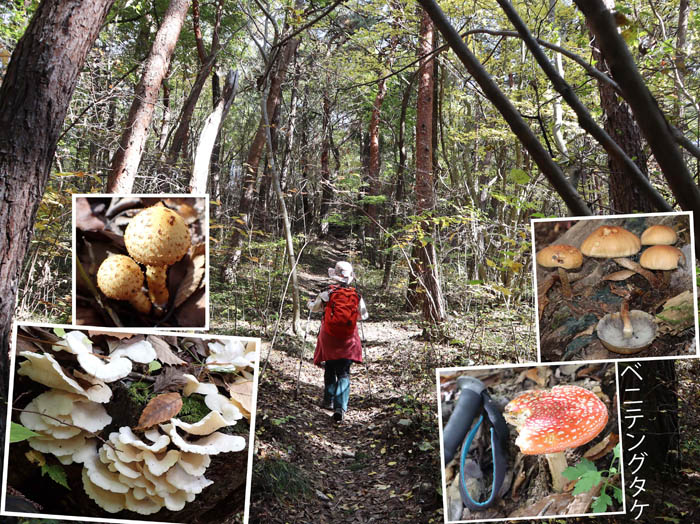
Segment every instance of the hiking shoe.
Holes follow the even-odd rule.
[[[319,406],[323,409],[329,410],[333,410],[334,408],[333,401],[332,399],[328,400],[323,399]]]
[[[341,410],[336,410],[333,415],[333,419],[335,423],[339,423],[341,422],[343,418],[343,414]]]

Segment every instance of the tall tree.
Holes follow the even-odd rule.
[[[249,149],[244,167],[245,171],[241,196],[238,208],[238,218],[243,223],[242,227],[236,227],[233,231],[230,244],[231,257],[230,266],[235,267],[241,255],[240,247],[243,237],[244,230],[251,226],[253,205],[255,201],[255,190],[259,165],[266,142],[266,131],[263,117],[261,116],[255,135]],[[300,38],[288,38],[282,45],[275,48],[275,61],[267,64],[269,70],[269,86],[266,104],[266,114],[271,118],[275,113],[281,99],[282,87],[289,67],[300,41]],[[296,9],[300,8],[303,2],[301,0],[297,0]]]
[[[20,271],[29,242],[38,206],[41,200],[54,158],[58,139],[81,69],[114,0],[44,0],[39,6],[13,53],[0,89],[0,200],[4,203],[0,207],[0,283],[0,395],[4,395],[7,390],[9,339]]]
[[[644,174],[648,179],[647,155],[642,143],[642,137],[638,126],[626,101],[622,99],[609,83],[599,82],[598,87],[601,105],[604,115],[604,129],[612,137]],[[654,210],[648,198],[640,189],[638,185],[629,183],[624,164],[616,157],[609,155],[607,162],[609,173],[609,195],[611,211],[619,213]],[[601,52],[596,37],[591,40],[592,54],[598,69],[606,74],[610,74],[604,53]],[[604,0],[609,7],[614,7],[614,0]]]
[[[189,134],[190,123],[202,90],[215,64],[220,47],[219,31],[223,9],[223,0],[218,1],[210,51],[206,53],[204,45],[200,22],[200,12],[198,0],[192,0],[193,22],[193,28],[200,65],[199,71],[181,112],[178,126],[174,134],[168,155],[168,162],[174,165]]]
[[[435,0],[417,0],[430,16],[448,44],[483,91],[484,96],[493,104],[529,153],[540,169],[566,204],[572,213],[580,215],[591,215],[591,210],[569,181],[561,169],[553,160],[521,115],[508,98],[498,86],[476,57],[468,48],[457,31],[440,8]]]
[[[171,0],[165,13],[160,27],[156,34],[150,53],[145,63],[141,79],[135,90],[134,97],[118,149],[113,156],[110,175],[107,184],[107,192],[132,193],[135,176],[145,148],[149,128],[157,101],[160,87],[166,74],[191,0]]]
[[[206,192],[210,161],[215,144],[217,135],[234,99],[237,85],[237,72],[229,71],[223,91],[223,92],[214,109],[205,122],[201,132],[195,155],[194,163],[190,181],[190,192],[197,194]]]
[[[431,55],[433,49],[434,25],[428,13],[424,11],[421,18],[419,41],[419,55],[418,86],[416,118],[416,178],[415,187],[417,216],[430,211],[435,207],[435,194],[433,184],[433,133],[434,59]],[[433,232],[434,227],[427,220],[421,224],[423,237],[416,249],[418,261],[417,267],[423,290],[423,313],[426,320],[435,323],[441,322],[445,317],[444,306],[440,284]]]

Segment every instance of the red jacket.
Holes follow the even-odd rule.
[[[328,360],[336,360],[346,358],[358,363],[362,363],[362,349],[360,337],[356,326],[354,335],[350,338],[340,339],[329,334],[324,330],[322,325],[318,336],[314,356],[314,364],[318,365]]]

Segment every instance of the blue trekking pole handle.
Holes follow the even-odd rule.
[[[485,385],[479,380],[475,378],[467,376],[462,376],[457,379],[457,384],[460,391],[460,395],[448,422],[445,427],[443,433],[443,445],[445,466],[451,461],[460,445],[463,441],[472,423],[483,409],[483,399],[480,393],[485,390]]]

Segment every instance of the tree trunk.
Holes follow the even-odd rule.
[[[197,76],[188,96],[184,103],[180,116],[178,126],[175,132],[169,149],[167,161],[171,165],[176,163],[185,142],[188,137],[190,124],[195,108],[205,84],[208,79],[216,60],[216,54],[212,54],[207,58],[198,71]]]
[[[320,238],[327,233],[328,229],[327,217],[332,196],[332,188],[330,180],[330,171],[329,162],[331,138],[332,129],[330,124],[331,110],[330,98],[325,90],[323,96],[323,106],[322,129],[323,136],[321,149],[320,176],[321,187],[320,202],[318,217],[318,230]]]
[[[171,0],[146,61],[141,79],[135,90],[135,94],[119,146],[113,157],[111,171],[107,185],[107,192],[128,193],[132,192],[137,170],[144,151],[149,129],[161,84],[165,76],[191,0]]]
[[[643,146],[640,131],[628,105],[618,94],[610,84],[603,82],[598,82],[598,89],[604,116],[604,129],[633,161],[648,179],[647,156]],[[622,162],[609,154],[607,164],[609,171],[609,197],[611,213],[629,213],[643,211],[652,211],[653,207],[649,201],[636,185],[630,184]],[[610,75],[604,54],[600,52],[597,40],[594,35],[591,43],[592,55],[596,63],[597,69],[606,74]],[[614,2],[605,0],[610,6],[614,6]]]
[[[633,112],[635,119],[664,175],[673,194],[682,209],[700,212],[700,190],[694,180],[675,141],[672,130],[657,102],[646,85],[625,42],[619,32],[613,16],[601,0],[574,0],[579,9],[584,13],[614,79],[618,84],[623,96]],[[696,235],[700,230],[700,224],[694,224]],[[700,251],[700,246],[696,245],[696,256]]]
[[[223,122],[235,97],[237,82],[237,72],[230,71],[227,76],[222,95],[213,111],[207,118],[202,129],[196,151],[193,170],[190,181],[190,192],[196,194],[201,194],[206,193],[209,166],[216,138]]]
[[[380,145],[379,140],[380,136],[379,129],[381,110],[382,105],[387,92],[386,81],[383,79],[379,81],[377,92],[374,101],[368,130],[369,140],[368,176],[369,188],[369,196],[374,197],[381,194],[379,178],[380,168]],[[367,205],[367,214],[369,221],[367,228],[367,232],[369,236],[375,236],[377,229],[377,204],[371,201]],[[370,258],[373,259],[375,250],[370,248]]]
[[[481,88],[485,96],[496,108],[501,114],[513,132],[528,151],[542,172],[566,204],[572,213],[579,215],[591,215],[591,211],[576,190],[570,183],[561,169],[552,159],[518,111],[497,85],[483,66],[468,48],[457,31],[451,24],[438,5],[435,0],[418,0],[421,6],[428,12],[448,44]]]
[[[406,116],[409,103],[412,91],[417,75],[413,74],[404,91],[402,99],[397,142],[396,146],[398,151],[398,162],[393,190],[392,212],[390,213],[387,226],[387,230],[391,233],[396,223],[400,210],[400,205],[404,197],[404,174],[407,158],[405,144]],[[387,247],[389,251],[385,260],[383,280],[380,289],[385,292],[389,286],[392,268],[395,257],[395,252],[391,248],[393,243],[393,237],[389,237]]]
[[[433,108],[434,82],[433,57],[421,59],[419,63],[416,123],[416,175],[415,190],[417,215],[433,210],[435,206],[435,196],[433,184]],[[445,314],[438,273],[437,260],[434,241],[434,227],[426,221],[421,224],[423,238],[418,240],[417,253],[418,261],[417,266],[419,279],[423,289],[423,314],[426,321],[438,323],[444,320]],[[427,12],[423,12],[420,28],[419,55],[424,56],[433,51],[434,24]]]
[[[678,27],[676,35],[676,47],[674,59],[674,65],[676,73],[674,77],[674,83],[676,87],[677,93],[680,93],[684,86],[686,73],[686,67],[685,58],[687,54],[687,36],[688,20],[690,12],[690,7],[689,0],[680,0],[679,6],[678,23]],[[677,126],[683,127],[684,106],[680,101],[680,97],[677,97],[674,104]]]
[[[625,150],[624,144],[631,148],[635,141],[619,140],[615,142],[609,133],[599,127],[575,94],[573,90],[550,62],[539,45],[517,13],[511,3],[506,0],[497,0],[502,8],[518,31],[524,42],[552,83],[556,91],[560,93],[577,115],[580,126],[588,132],[605,148],[608,153],[610,161],[614,161],[616,166],[623,171],[617,171],[618,178],[615,186],[618,191],[621,184],[629,187],[630,194],[640,197],[633,204],[646,207],[632,207],[628,212],[635,209],[650,211],[656,207],[660,210],[671,211],[671,207],[649,182],[646,170],[646,160],[641,165],[635,163],[630,159],[635,157]],[[629,137],[633,136],[636,125],[632,118],[628,132]],[[609,92],[612,98],[612,102],[616,104],[617,95],[611,87]],[[619,129],[615,136],[621,137],[623,132]],[[612,192],[613,183],[612,179],[610,184]],[[637,131],[637,142],[640,136]]]
[[[292,315],[293,321],[292,325],[294,334],[298,334],[301,329],[299,287],[296,268],[296,260],[290,222],[274,159],[274,150],[266,105],[266,103],[261,103],[262,109],[262,122],[264,126],[266,140],[268,151],[268,159],[273,186],[278,202],[282,219],[287,251],[288,263],[290,268],[293,305],[293,310]]]
[[[245,164],[245,173],[237,217],[243,224],[235,227],[231,238],[230,249],[233,254],[230,263],[230,267],[235,267],[241,255],[240,247],[243,236],[242,232],[252,226],[251,213],[255,199],[255,189],[259,164],[266,143],[266,132],[262,117],[250,147]],[[281,89],[289,66],[300,41],[297,37],[287,41],[282,47],[277,59],[277,66],[270,80],[269,90],[266,102],[266,115],[274,115],[281,98]]]
[[[0,397],[6,395],[8,385],[10,336],[19,276],[23,260],[29,244],[35,217],[50,172],[58,138],[84,61],[96,38],[114,0],[44,0],[39,6],[14,50],[0,89],[0,213],[0,291]],[[4,440],[5,404],[0,402],[0,440]]]

